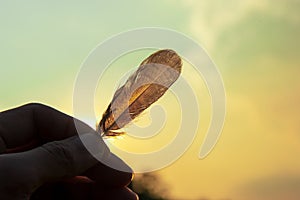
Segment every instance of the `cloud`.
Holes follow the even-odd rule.
[[[239,46],[238,43],[234,43],[234,41],[242,42],[240,45],[243,45],[243,42],[247,43],[247,37],[249,33],[252,38],[267,39],[271,35],[265,36],[264,31],[268,33],[268,29],[271,28],[271,30],[283,35],[277,42],[278,43],[285,35],[287,38],[292,31],[294,26],[298,27],[300,21],[300,17],[297,10],[300,8],[300,3],[294,0],[289,0],[282,2],[276,2],[268,0],[247,0],[241,1],[237,0],[225,1],[214,0],[210,1],[202,1],[184,0],[184,5],[190,9],[190,14],[189,27],[192,33],[204,46],[210,50],[216,48],[225,39],[229,39],[234,45]],[[280,32],[279,28],[275,29],[279,24],[283,31]],[[260,18],[254,18],[257,13]],[[276,43],[276,41],[271,40],[270,43]],[[227,44],[226,48],[230,47],[231,44]],[[259,21],[262,21],[262,24],[258,23]],[[286,32],[283,28],[287,28]],[[228,36],[224,38],[224,34]],[[249,41],[253,44],[253,40]],[[258,32],[255,31],[258,27]],[[239,39],[241,35],[243,38]],[[288,24],[285,27],[284,24]]]
[[[300,175],[298,174],[295,175],[291,174],[284,174],[284,173],[280,175],[276,175],[259,179],[254,180],[244,185],[240,188],[237,189],[240,191],[240,196],[245,196],[245,200],[247,199],[264,200],[296,200],[300,199]]]
[[[197,1],[189,0],[185,1],[185,5],[191,9],[189,26],[191,30],[194,34],[199,39],[205,42],[206,46],[211,47],[214,43],[217,35],[229,25],[234,24],[238,21],[251,10],[260,9],[264,8],[266,3],[263,1],[250,1],[252,0],[240,1],[235,0],[233,1],[227,1],[223,3],[219,1],[215,0],[211,1]]]

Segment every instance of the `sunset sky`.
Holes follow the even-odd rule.
[[[198,1],[194,0],[130,1],[65,1],[61,2],[29,0],[25,1],[0,1],[0,81],[0,111],[8,109],[28,102],[43,102],[73,116],[72,102],[74,82],[82,64],[89,54],[97,45],[113,35],[136,28],[149,27],[159,27],[171,29],[182,33],[193,39],[205,49],[218,68],[222,75],[226,92],[226,117],[221,137],[212,152],[202,160],[197,157],[211,118],[209,95],[201,77],[194,76],[193,67],[184,60],[183,77],[190,80],[191,88],[202,88],[204,93],[196,93],[201,113],[197,135],[192,144],[182,157],[172,164],[156,172],[167,188],[171,199],[195,199],[206,198],[210,200],[293,200],[300,199],[300,83],[299,79],[300,69],[300,2],[296,0],[275,1],[265,0]],[[114,79],[108,75],[101,80],[95,97],[95,114],[100,117],[111,99],[119,78],[134,68],[153,51],[144,50],[126,55],[112,63],[111,68]],[[179,114],[178,101],[169,93],[157,103],[164,106],[168,117],[164,133],[170,133],[150,140],[137,141],[127,136],[117,139],[114,143],[130,151],[152,151],[165,145],[174,136]],[[140,123],[151,123],[148,110],[143,116]]]

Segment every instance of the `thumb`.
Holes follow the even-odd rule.
[[[98,163],[97,159],[104,159],[110,155],[109,149],[104,142],[100,135],[99,135],[94,132],[72,137],[64,140],[47,143],[39,147],[26,152],[0,155],[0,197],[8,197],[4,199],[20,199],[27,198],[27,196],[37,188],[46,182],[53,181],[63,178],[75,176],[81,174],[85,171]],[[82,143],[89,146],[90,154]],[[93,155],[98,158],[93,158]]]
[[[51,142],[44,145],[32,151],[28,158],[36,170],[37,174],[36,175],[41,183],[59,179],[78,175],[82,173],[99,162],[94,156],[98,158],[103,159],[108,156],[110,153],[109,149],[104,142],[101,136],[96,133],[87,133],[79,136],[75,136],[68,138],[64,140]],[[90,152],[86,149],[83,143],[89,147]]]

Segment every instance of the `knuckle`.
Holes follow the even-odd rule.
[[[32,103],[28,103],[24,105],[23,106],[23,107],[27,107],[31,109],[41,108],[45,108],[46,106],[43,104],[35,102],[30,102]]]

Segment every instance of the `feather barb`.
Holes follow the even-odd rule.
[[[104,113],[100,122],[97,127],[97,131],[103,136],[115,136],[125,134],[119,130],[129,123],[151,105],[159,99],[178,78],[181,72],[182,64],[181,59],[174,50],[164,49],[166,50],[160,50],[154,53],[144,60],[137,69],[128,79],[123,86],[116,91],[110,104]]]

